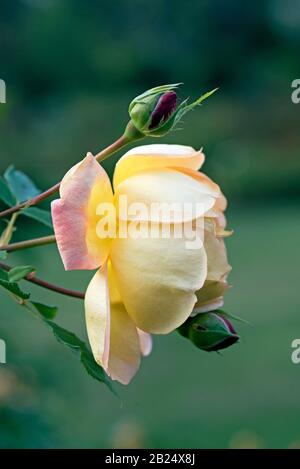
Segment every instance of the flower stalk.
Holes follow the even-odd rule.
[[[84,299],[85,295],[83,292],[76,291],[64,288],[54,284],[48,282],[36,277],[34,273],[30,273],[24,277],[24,280],[39,286],[46,289],[53,291],[57,293],[71,297],[80,299]],[[12,267],[4,263],[0,262],[0,269],[1,269],[5,271],[10,271]]]
[[[41,246],[56,243],[56,240],[55,235],[50,235],[48,236],[36,238],[29,240],[22,241],[5,245],[4,244],[0,246],[0,250],[8,252],[11,252]]]

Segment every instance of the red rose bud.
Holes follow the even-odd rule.
[[[125,131],[125,135],[130,139],[134,139],[141,138],[145,136],[154,136],[158,137],[166,135],[169,131],[173,129],[183,116],[186,113],[198,105],[217,90],[214,90],[207,93],[194,102],[189,105],[186,99],[178,105],[177,102],[177,95],[175,91],[180,84],[171,84],[169,85],[164,85],[148,90],[134,99],[130,104],[129,109],[129,114],[131,119]]]
[[[177,95],[173,90],[164,94],[159,98],[155,108],[151,115],[151,122],[148,129],[154,129],[162,123],[166,122],[167,119],[172,115],[176,108],[177,100]]]
[[[239,341],[239,337],[228,318],[227,314],[218,310],[217,311],[206,313],[200,313],[194,317],[190,317],[183,325],[178,328],[179,333],[190,340],[199,348],[206,351],[216,351],[227,348]]]

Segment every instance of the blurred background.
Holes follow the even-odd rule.
[[[132,98],[149,87],[165,83],[185,82],[181,97],[195,97],[217,86],[221,89],[200,108],[186,117],[183,129],[159,141],[203,147],[206,154],[205,172],[222,186],[229,200],[228,221],[235,234],[227,242],[232,271],[230,278],[233,287],[226,297],[225,310],[249,320],[250,325],[236,324],[242,336],[242,342],[219,355],[202,352],[177,334],[155,337],[153,354],[144,360],[140,372],[129,387],[118,387],[120,398],[114,397],[105,387],[88,376],[76,358],[59,344],[43,325],[30,316],[1,290],[0,338],[7,342],[7,365],[0,365],[0,448],[99,448],[103,447],[202,448],[277,448],[300,447],[300,366],[291,362],[291,341],[300,337],[299,251],[300,165],[300,106],[291,102],[291,82],[300,76],[300,2],[296,0],[255,0],[248,2],[233,0],[151,0],[112,1],[104,0],[2,0],[0,7],[0,76],[7,84],[7,104],[0,104],[0,173],[11,163],[31,175],[43,190],[58,181],[69,167],[90,151],[98,151],[120,135],[128,118],[127,107]],[[84,290],[91,276],[90,272],[64,272],[55,246],[10,255],[10,264],[35,264],[41,277],[53,282]],[[82,302],[23,284],[24,289],[31,291],[35,298],[59,306],[57,322],[86,340]],[[25,218],[13,241],[49,234],[49,230]],[[110,174],[120,153],[104,164]]]

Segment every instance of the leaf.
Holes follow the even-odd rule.
[[[23,300],[25,300],[29,298],[30,296],[30,294],[24,293],[19,287],[17,283],[6,280],[0,278],[0,286],[1,286],[15,295]]]
[[[34,207],[31,207],[21,210],[21,214],[38,221],[51,228],[53,228],[52,220],[50,212],[39,208]]]
[[[3,250],[0,250],[0,260],[2,260],[6,259],[7,255],[7,252]]]
[[[9,166],[4,175],[4,177],[8,184],[10,190],[17,200],[17,202],[23,202],[37,195],[41,192],[36,186],[34,182],[23,172],[15,169],[14,166]]]
[[[82,341],[73,333],[59,326],[55,323],[51,321],[45,321],[50,326],[52,330],[54,335],[58,341],[68,348],[73,352],[79,354],[80,360],[83,365],[90,376],[97,380],[106,384],[113,393],[115,393],[110,380],[106,374],[102,367],[97,364],[92,354],[83,341]]]
[[[52,319],[56,316],[58,309],[56,306],[52,306],[46,305],[42,303],[31,301],[31,303],[35,308],[44,318],[48,320]]]
[[[32,272],[36,270],[35,269],[33,266],[17,266],[13,268],[8,272],[8,278],[10,282],[16,282],[22,279],[27,275]]]
[[[0,279],[7,281],[8,281],[8,276],[6,271],[2,269],[0,269]]]
[[[15,198],[11,192],[6,182],[2,176],[0,176],[0,200],[2,200],[6,205],[11,206],[15,205],[16,204],[16,200]]]

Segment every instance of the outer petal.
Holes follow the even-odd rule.
[[[107,272],[107,267],[104,266],[103,270],[98,270],[90,282],[87,289],[85,297],[85,314],[87,331],[89,340],[95,360],[99,364],[107,371],[108,365],[110,334],[110,311],[108,285]]]
[[[153,343],[151,335],[137,328],[137,330],[139,338],[141,351],[143,356],[147,356],[151,353],[152,349]]]
[[[215,187],[208,183],[205,179],[201,181],[175,170],[163,168],[159,170],[155,169],[140,172],[129,177],[117,186],[115,196],[115,202],[117,209],[119,219],[124,220],[133,220],[174,223],[179,223],[191,221],[204,215],[207,211],[213,207],[219,194],[218,186]],[[132,210],[137,203],[141,203],[144,205],[143,210]],[[128,210],[121,209],[125,198]],[[159,206],[163,209],[159,211]],[[156,205],[157,210],[154,209]]]
[[[223,240],[216,237],[213,232],[205,230],[204,245],[207,254],[208,262],[208,267],[207,278],[202,288],[196,292],[197,298],[197,302],[194,309],[193,314],[210,311],[218,308],[223,305],[223,295],[229,287],[226,278],[231,269],[230,265],[228,264],[226,248]]]
[[[204,242],[204,246],[207,254],[208,262],[207,280],[214,280],[218,281],[224,279],[229,272],[231,271],[231,267],[228,263],[227,254],[225,244],[223,240],[218,238],[208,231],[205,231]]]
[[[148,169],[172,167],[181,168],[188,168],[196,170],[200,168],[204,161],[204,155],[201,150],[196,152],[192,147],[180,145],[155,144],[136,147],[127,152],[118,162],[116,165],[114,176],[114,189],[123,181],[135,173]]]
[[[109,248],[109,240],[105,239],[98,239],[96,232],[96,228],[99,218],[96,214],[97,206],[100,202],[113,202],[113,194],[109,179],[105,171],[97,162],[90,152],[83,161],[72,168],[66,175],[61,183],[60,192],[61,198],[52,202],[52,215],[57,244],[66,270],[79,269],[93,269],[98,267],[104,263],[107,257]]]
[[[102,270],[97,271],[90,283],[87,290],[85,300],[85,309],[87,330],[90,343],[95,360],[104,368],[107,373],[113,380],[117,380],[124,384],[128,384],[139,368],[141,352],[139,336],[135,325],[128,315],[124,307],[121,303],[116,303],[109,305],[109,296],[107,270],[106,267]]]
[[[110,259],[108,262],[108,280],[109,284],[110,302],[112,304],[123,304],[120,294],[117,288],[115,274],[112,267]],[[152,349],[152,339],[151,335],[137,328],[138,338],[139,336],[140,349],[143,356],[147,356],[151,353]]]
[[[207,269],[206,253],[203,246],[196,249],[187,249],[185,238],[177,239],[173,236],[167,239],[145,237],[143,232],[141,237],[137,239],[128,238],[112,240],[111,259],[119,290],[126,309],[138,328],[146,332],[164,334],[173,330],[183,323],[190,314],[196,301],[195,291],[201,288],[206,277]]]
[[[111,307],[111,323],[110,346],[108,369],[108,373],[113,380],[117,380],[123,384],[128,384],[138,370],[140,365],[141,350],[139,338],[136,326],[132,320],[128,315],[123,305],[121,304],[113,304]]]

